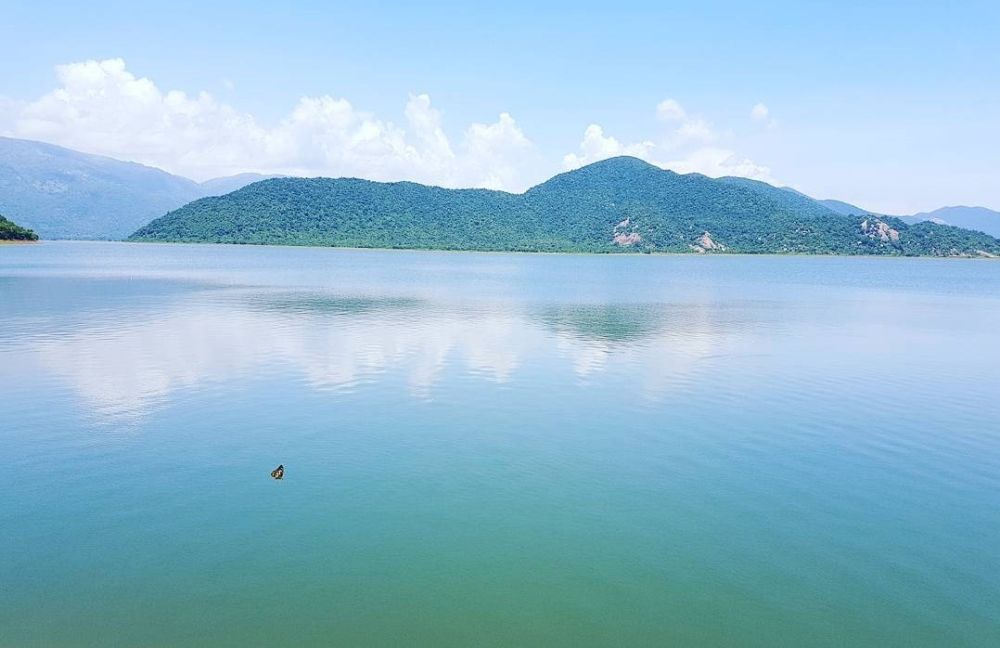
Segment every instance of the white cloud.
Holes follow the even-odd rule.
[[[672,99],[666,99],[657,104],[657,114],[658,118],[664,121],[679,121],[686,119],[686,112],[678,102]]]
[[[755,121],[765,121],[769,116],[769,109],[764,103],[758,103],[752,107],[751,112],[751,118]]]
[[[3,134],[3,125],[12,123],[23,108],[23,104],[0,94],[0,134]]]
[[[568,169],[578,168],[587,164],[612,157],[627,155],[648,159],[655,148],[654,142],[645,141],[626,145],[621,144],[616,138],[605,136],[602,126],[595,124],[591,124],[585,130],[579,153],[569,153],[563,157],[564,166]]]
[[[715,140],[719,137],[708,122],[700,118],[685,120],[676,131],[674,135],[675,144],[679,144],[691,142],[710,142]]]
[[[733,176],[744,177],[774,183],[770,169],[725,148],[705,147],[693,151],[682,158],[670,160],[659,163],[662,167],[670,169],[680,173],[701,173],[710,177]]]
[[[509,113],[501,113],[497,122],[490,124],[477,123],[470,125],[466,131],[463,142],[465,170],[480,179],[478,186],[495,189],[514,188],[525,188],[525,174],[531,166],[530,158],[534,156],[534,146],[523,133]]]
[[[277,124],[268,125],[205,92],[195,94],[159,88],[152,80],[131,73],[122,59],[81,61],[57,67],[58,88],[32,101],[17,102],[0,97],[0,134],[42,140],[79,150],[140,162],[197,179],[250,171],[308,176],[354,176],[377,180],[407,180],[452,187],[472,186],[520,191],[550,175],[537,149],[508,112],[501,113],[494,122],[469,124],[458,138],[449,138],[443,115],[426,94],[412,94],[403,108],[400,124],[355,107],[349,100],[328,95],[302,97]],[[712,176],[736,174],[770,181],[770,170],[736,154],[722,143],[727,137],[715,130],[711,123],[668,98],[656,105],[656,115],[664,130],[652,139],[623,143],[595,123],[587,127],[578,150],[562,157],[565,168],[574,168],[608,157],[628,154],[677,171],[697,171]],[[767,119],[767,108],[761,103],[752,110]]]
[[[379,180],[407,179],[448,186],[484,186],[518,190],[527,187],[524,160],[535,155],[534,147],[510,114],[502,113],[494,123],[469,125],[462,142],[454,147],[442,127],[442,117],[425,94],[411,96],[404,109],[405,127],[356,108],[348,100],[327,95],[301,98],[286,117],[273,127],[262,126],[252,115],[240,111],[204,92],[193,96],[178,90],[163,91],[151,79],[134,76],[122,59],[78,62],[56,67],[60,87],[33,101],[17,106],[7,103],[0,107],[0,128],[13,136],[42,140],[80,150],[144,163],[198,179],[247,171],[304,175],[357,176]]]
[[[587,127],[577,152],[567,154],[563,158],[564,168],[574,169],[600,160],[622,155],[629,155],[641,158],[655,165],[681,173],[697,172],[711,177],[738,176],[773,182],[770,169],[754,162],[719,144],[724,137],[714,129],[711,123],[701,117],[691,115],[676,101],[668,99],[659,103],[656,108],[657,117],[663,122],[672,122],[670,129],[655,140],[645,140],[633,143],[623,143],[614,137],[606,134],[600,125],[592,124]]]

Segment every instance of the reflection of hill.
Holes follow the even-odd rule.
[[[751,335],[765,323],[760,316],[767,311],[759,302],[732,301],[722,304],[708,300],[679,303],[613,303],[597,305],[579,304],[550,306],[533,312],[532,319],[554,334],[556,346],[571,362],[575,373],[582,378],[605,372],[610,366],[627,367],[644,395],[650,397],[679,390],[699,376],[704,360],[723,357],[735,339]]]
[[[657,304],[564,304],[546,307],[536,313],[535,317],[547,327],[559,334],[587,341],[598,341],[610,343],[628,343],[654,337],[663,326],[663,309]]]
[[[550,306],[535,312],[535,318],[557,334],[587,341],[595,341],[613,344],[625,344],[655,337],[681,313],[683,307],[654,304],[624,304],[567,304]]]
[[[313,315],[343,315],[347,316],[364,314],[383,315],[410,311],[415,312],[426,308],[426,303],[421,300],[410,298],[398,298],[348,297],[309,292],[297,293],[282,292],[278,293],[255,293],[244,301],[251,309],[279,313]]]
[[[440,301],[397,297],[337,296],[316,291],[284,291],[253,288],[185,289],[185,284],[165,282],[157,295],[153,283],[86,282],[67,313],[31,311],[31,323],[0,327],[0,340],[13,341],[10,362],[38,362],[77,391],[97,415],[110,418],[141,417],[186,388],[287,374],[314,389],[349,389],[398,375],[416,398],[426,398],[449,371],[501,383],[511,380],[521,365],[532,364],[527,380],[536,380],[535,370],[555,381],[568,369],[581,379],[617,371],[626,372],[640,396],[651,397],[678,390],[699,376],[704,359],[723,355],[734,340],[760,329],[762,314],[774,312],[757,302],[717,304],[711,301],[663,304],[569,304],[529,307],[524,304]],[[73,289],[71,284],[53,280],[44,294],[61,294]]]
[[[533,319],[561,337],[592,343],[600,343],[611,348],[622,347],[657,339],[719,337],[763,324],[761,314],[782,307],[776,302],[763,309],[760,301],[730,301],[724,304],[698,301],[682,303],[651,303],[567,304],[547,306],[531,313]]]

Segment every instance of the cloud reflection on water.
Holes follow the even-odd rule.
[[[76,391],[97,416],[112,419],[143,417],[180,390],[232,381],[246,381],[291,374],[314,390],[351,390],[398,372],[405,380],[412,397],[427,399],[449,371],[502,384],[512,382],[523,365],[542,362],[553,380],[586,380],[614,368],[634,372],[636,384],[646,397],[655,397],[677,380],[694,373],[701,359],[716,353],[743,324],[708,304],[566,304],[534,306],[520,303],[459,302],[452,303],[412,299],[343,297],[317,292],[247,289],[195,291],[136,306],[82,313],[81,321],[49,321],[50,334],[35,329],[21,361],[35,362]]]

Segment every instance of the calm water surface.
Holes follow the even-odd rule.
[[[1000,637],[1000,262],[836,258],[548,256],[95,243],[0,246],[0,458],[0,646],[521,645],[997,646]],[[288,469],[282,483],[267,475],[280,462]]]

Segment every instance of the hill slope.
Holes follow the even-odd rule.
[[[680,175],[632,158],[621,156],[556,176],[522,194],[472,189],[445,189],[406,182],[381,183],[355,179],[312,179],[284,178],[262,181],[224,196],[197,200],[164,216],[137,231],[130,240],[492,250],[617,252],[626,251],[957,255],[1000,254],[1000,241],[985,235],[928,223],[910,226],[897,219],[868,216],[840,216],[813,199],[759,182],[738,178],[713,179],[697,174]]]
[[[856,215],[875,214],[875,212],[863,209],[852,204],[842,201],[834,199],[822,199],[817,201],[834,212],[843,215]]]
[[[20,240],[25,241],[29,241],[38,240],[38,236],[32,230],[22,227],[0,215],[0,241],[16,241]]]
[[[252,174],[234,179],[222,178],[203,184],[147,166],[79,152],[46,143],[0,137],[0,212],[13,214],[26,226],[35,230],[44,238],[122,239],[152,219],[202,196],[226,192],[261,178]]]

